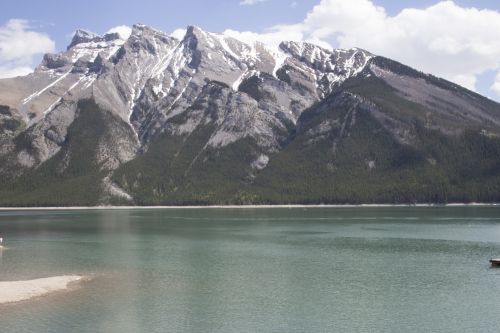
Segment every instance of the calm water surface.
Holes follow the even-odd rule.
[[[500,207],[386,208],[236,209],[57,211],[0,211],[0,234],[6,238],[9,249],[0,252],[0,280],[17,280],[69,274],[93,275],[94,279],[77,290],[6,306],[0,306],[0,332],[499,332],[500,302],[500,269],[489,269],[488,258],[500,254]]]

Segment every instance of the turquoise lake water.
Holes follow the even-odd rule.
[[[19,280],[69,274],[85,274],[93,277],[78,289],[11,305],[0,306],[0,332],[499,332],[500,302],[500,269],[489,268],[489,257],[500,256],[500,207],[364,207],[360,208],[187,209],[33,211],[0,211],[0,234],[5,238],[8,249],[0,252],[0,281]]]

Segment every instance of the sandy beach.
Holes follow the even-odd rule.
[[[22,301],[60,291],[68,290],[71,285],[80,282],[85,278],[83,276],[73,275],[69,275],[67,276],[59,276],[23,281],[0,281],[0,304],[12,303]]]

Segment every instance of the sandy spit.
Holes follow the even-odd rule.
[[[74,275],[68,275],[66,276],[59,276],[23,281],[0,281],[0,304],[13,303],[27,300],[33,298],[47,295],[56,292],[68,290],[71,286],[84,280],[84,276]]]

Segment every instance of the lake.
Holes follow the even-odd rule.
[[[500,313],[500,269],[489,268],[489,258],[500,255],[500,207],[344,207],[337,208],[189,209],[70,210],[52,211],[0,211],[0,235],[4,236],[8,249],[0,252],[0,281],[19,280],[69,274],[85,274],[93,277],[79,289],[0,307],[0,331],[5,332],[492,332],[497,332]]]

